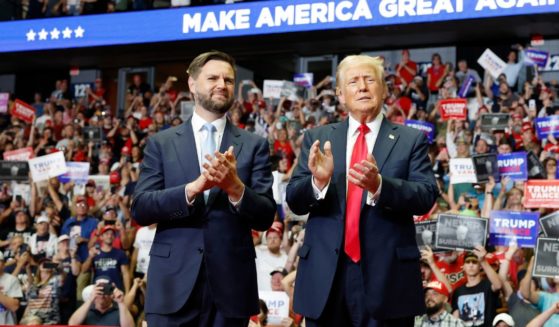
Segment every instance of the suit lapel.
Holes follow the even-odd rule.
[[[377,137],[373,151],[373,155],[377,163],[379,171],[382,172],[383,167],[387,160],[391,152],[399,137],[399,135],[396,131],[397,127],[391,123],[385,118],[383,119],[379,133]]]
[[[333,180],[337,191],[342,217],[345,217],[347,177],[346,167],[347,133],[349,123],[347,119],[340,123],[332,125],[333,129],[331,133],[330,140],[332,145],[332,149],[334,161],[334,173]]]
[[[180,166],[183,170],[183,172],[186,177],[186,182],[195,180],[199,176],[200,172],[196,146],[191,121],[191,117],[178,128],[176,132],[177,136],[172,140],[178,157]]]
[[[243,144],[240,139],[240,134],[237,128],[234,126],[227,119],[226,123],[223,136],[221,142],[219,152],[224,153],[232,145],[234,148],[233,153],[234,151],[235,158],[238,158],[240,152]],[[211,208],[212,205],[219,192],[222,191],[217,187],[213,187],[210,192],[206,206],[207,209]]]

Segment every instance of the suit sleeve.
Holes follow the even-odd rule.
[[[163,157],[159,146],[152,137],[148,138],[146,147],[144,151],[144,158],[141,165],[140,176],[135,189],[132,205],[132,215],[139,225],[145,226],[170,220],[187,218],[193,214],[196,210],[197,206],[191,207],[187,206],[185,192],[185,184],[165,189],[163,166]]]
[[[438,190],[432,170],[432,166],[428,156],[428,141],[422,133],[416,140],[410,154],[408,171],[410,172],[406,180],[382,175],[382,190],[379,198],[378,205],[385,208],[389,208],[396,211],[404,212],[410,215],[421,215],[427,213],[432,207],[438,195]]]
[[[268,229],[273,222],[276,210],[276,205],[272,192],[273,178],[271,172],[268,142],[263,138],[257,146],[253,159],[252,174],[249,182],[245,182],[245,188],[242,200],[238,210],[238,214],[249,220],[249,224],[252,229],[263,231]]]
[[[312,184],[312,174],[308,167],[308,159],[310,147],[312,146],[313,138],[310,131],[307,131],[304,135],[303,142],[296,169],[295,169],[286,189],[286,200],[291,211],[298,215],[303,215],[309,213],[312,206],[316,205],[318,201],[315,196]],[[326,197],[328,197],[328,193],[327,191]]]

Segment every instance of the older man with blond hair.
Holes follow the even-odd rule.
[[[300,158],[287,189],[287,201],[294,214],[309,214],[305,240],[299,251],[299,262],[293,308],[306,317],[307,326],[413,326],[415,315],[423,314],[425,309],[419,264],[420,254],[416,244],[413,216],[427,213],[432,206],[438,193],[427,152],[429,143],[420,131],[390,123],[381,112],[387,92],[383,74],[383,60],[377,57],[360,55],[346,57],[339,65],[337,71],[337,96],[350,115],[345,121],[310,130],[305,134]]]

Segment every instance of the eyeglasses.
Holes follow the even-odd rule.
[[[466,260],[465,259],[464,264],[476,264],[480,262],[477,260]]]

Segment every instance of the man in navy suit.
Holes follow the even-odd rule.
[[[420,254],[415,241],[415,230],[412,216],[428,212],[434,204],[438,191],[427,154],[428,144],[425,136],[419,131],[391,123],[383,117],[381,111],[387,92],[383,74],[383,63],[381,59],[367,56],[349,56],[340,63],[337,70],[337,95],[349,114],[348,120],[310,130],[305,135],[298,165],[287,187],[287,203],[295,214],[309,214],[304,242],[298,253],[300,258],[295,285],[294,310],[306,317],[307,326],[413,326],[413,316],[424,313],[424,305],[419,263]]]
[[[160,132],[148,139],[132,206],[133,216],[140,225],[158,224],[156,233],[150,253],[145,310],[148,326],[247,326],[249,317],[259,312],[254,248],[250,229],[265,231],[272,225],[276,207],[272,193],[272,177],[269,160],[269,148],[266,140],[237,128],[228,121],[225,115],[234,101],[235,69],[233,58],[223,52],[213,51],[198,56],[190,63],[188,84],[195,101],[195,108],[191,119],[177,127]]]

